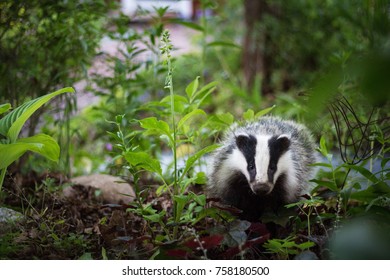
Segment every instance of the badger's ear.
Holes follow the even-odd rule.
[[[286,134],[281,134],[276,140],[278,146],[281,152],[284,152],[288,150],[290,146],[291,141],[290,140],[290,136]]]

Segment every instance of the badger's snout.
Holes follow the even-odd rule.
[[[273,189],[273,185],[271,183],[267,182],[263,183],[253,183],[250,185],[251,189],[252,190],[254,194],[261,196],[262,195],[267,195],[271,193]]]

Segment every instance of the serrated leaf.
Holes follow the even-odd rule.
[[[5,103],[7,104],[1,104],[0,107],[0,115],[6,112],[11,109],[11,104],[9,103]]]
[[[206,115],[206,114],[203,110],[199,109],[195,109],[181,118],[177,125],[177,129],[179,130],[186,122],[191,120],[193,117],[201,115]]]
[[[4,135],[10,139],[11,143],[15,142],[20,132],[20,131],[24,124],[32,114],[51,99],[56,96],[67,92],[74,93],[74,88],[68,87],[40,97],[32,100],[23,104],[5,116],[4,118],[0,119],[0,134]]]
[[[14,143],[6,144],[0,144],[0,170],[7,167],[25,153],[25,152],[30,151],[37,153],[53,161],[58,161],[60,150],[58,143],[50,136],[45,134],[38,134],[31,137],[19,139]]]
[[[274,105],[272,106],[262,110],[257,113],[256,112],[255,118],[259,118],[267,114],[273,110],[276,106],[277,105]]]
[[[159,161],[155,159],[150,155],[145,152],[127,152],[124,156],[127,161],[132,165],[139,168],[143,169],[147,171],[153,172],[159,175],[160,176],[162,176],[162,171],[161,166]]]
[[[185,91],[190,101],[193,97],[197,90],[198,89],[200,76],[198,76],[186,87]]]

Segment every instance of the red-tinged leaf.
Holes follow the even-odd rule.
[[[181,259],[186,259],[188,255],[188,252],[183,249],[170,249],[172,250],[167,250],[166,253],[169,257],[173,257]]]
[[[256,233],[258,237],[259,236],[264,236],[268,234],[269,234],[269,232],[265,224],[261,223],[257,222],[259,223],[252,223],[249,228],[249,231],[252,233]]]
[[[194,250],[198,249],[202,244],[202,246],[204,249],[208,249],[216,247],[220,245],[224,237],[221,235],[215,235],[211,236],[208,236],[200,238],[201,239],[198,241],[193,239],[190,240],[184,243],[185,246]],[[199,242],[200,240],[201,244],[199,244]]]

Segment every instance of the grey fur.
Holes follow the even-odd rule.
[[[300,196],[307,191],[308,185],[308,180],[312,178],[313,174],[313,169],[309,165],[315,163],[317,159],[315,150],[316,146],[310,133],[306,127],[293,121],[288,121],[273,117],[263,117],[257,121],[247,123],[242,126],[234,125],[231,128],[224,136],[221,147],[214,152],[212,156],[212,161],[209,171],[209,181],[207,192],[209,197],[219,198],[221,202],[241,208],[245,212],[260,212],[258,213],[245,213],[244,217],[255,217],[259,216],[264,208],[271,207],[278,207],[284,204],[298,201]],[[220,176],[221,168],[226,160],[231,156],[233,151],[237,149],[236,140],[236,136],[241,134],[252,135],[273,135],[271,136],[286,134],[290,136],[291,168],[295,175],[296,181],[295,185],[288,181],[287,177],[279,180],[277,188],[267,195],[260,197],[251,193],[247,186],[241,189],[241,185],[245,185],[244,179],[238,179],[242,175],[239,170],[231,170],[228,176]],[[263,204],[261,205],[245,205],[247,204]]]

